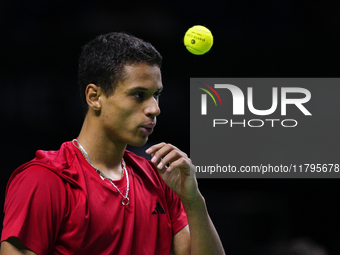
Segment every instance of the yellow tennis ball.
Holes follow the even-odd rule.
[[[213,44],[213,36],[210,30],[203,26],[199,25],[196,25],[188,29],[184,37],[184,44],[189,52],[196,55],[202,55],[208,52],[211,48]]]

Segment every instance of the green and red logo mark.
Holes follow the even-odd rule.
[[[202,94],[201,97],[201,113],[202,115],[206,115],[207,113],[207,96],[206,94]],[[199,82],[196,82],[205,86],[213,92],[217,97],[222,107],[222,102],[220,97],[216,90],[214,88],[207,84]],[[215,104],[216,107],[217,105],[217,103],[214,96],[213,95],[210,91],[204,88],[198,87],[200,89],[207,93],[213,100]]]

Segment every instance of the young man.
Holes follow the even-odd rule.
[[[144,145],[156,124],[156,118],[160,113],[158,98],[162,90],[161,74],[160,70],[162,58],[152,45],[132,36],[121,33],[111,33],[98,37],[84,47],[79,64],[79,81],[82,92],[86,115],[79,137],[70,142],[64,143],[58,151],[37,151],[36,158],[20,167],[11,176],[6,191],[4,226],[1,239],[1,255],[14,254],[123,254],[196,254],[224,254],[222,245],[207,212],[204,199],[198,189],[193,166],[187,155],[171,144],[161,143],[151,147],[145,152],[152,156],[152,160],[148,161],[126,150],[127,144],[138,146]]]

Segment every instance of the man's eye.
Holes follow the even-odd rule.
[[[139,99],[143,99],[144,98],[144,94],[142,93],[137,93],[133,95],[135,98]]]

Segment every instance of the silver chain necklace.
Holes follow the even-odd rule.
[[[73,145],[80,150],[87,162],[96,170],[98,174],[109,181],[116,189],[121,195],[123,197],[122,201],[122,205],[125,206],[126,206],[129,204],[130,200],[128,196],[129,188],[129,182],[128,173],[126,169],[126,165],[124,159],[122,159],[122,166],[124,171],[126,175],[127,183],[127,187],[125,197],[118,188],[109,177],[106,176],[103,172],[93,165],[90,159],[88,154],[84,148],[82,146],[77,139],[74,139],[72,142]],[[75,140],[78,144],[78,146],[74,144]]]

